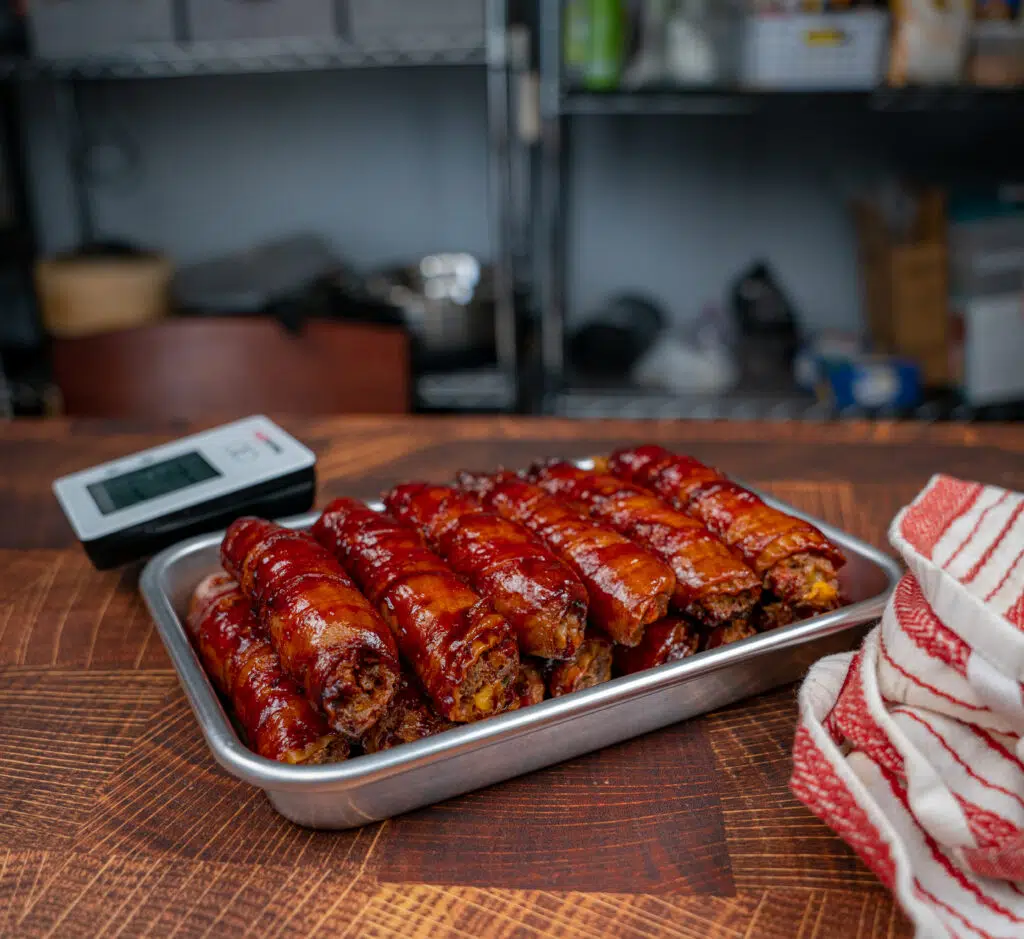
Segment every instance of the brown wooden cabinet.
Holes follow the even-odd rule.
[[[311,320],[297,337],[287,333],[274,320],[251,318],[175,318],[144,327],[72,339],[56,339],[53,344],[54,372],[68,415],[97,417],[173,419],[228,418],[261,411],[307,415],[336,414],[400,414],[410,410],[409,338],[401,328]]]

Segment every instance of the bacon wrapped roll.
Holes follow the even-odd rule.
[[[842,554],[814,525],[769,506],[753,493],[692,458],[673,454],[660,446],[644,446],[639,448],[618,450],[607,463],[612,474],[649,490],[702,522],[736,552],[761,578],[765,588],[800,610],[812,613],[834,609],[840,602],[837,570],[846,562]]]
[[[530,661],[522,661],[520,665],[520,672],[515,684],[515,694],[518,701],[518,707],[522,708],[539,703],[544,700],[546,693],[545,681],[541,666]]]
[[[513,705],[513,685],[519,670],[518,648],[509,623],[424,545],[417,531],[352,499],[338,499],[329,506],[314,527],[314,536],[338,557],[394,630],[399,646],[438,712],[449,720],[464,722],[486,718]]]
[[[639,487],[610,475],[579,469],[567,461],[534,466],[530,475],[545,491],[587,507],[592,517],[642,546],[669,564],[676,576],[673,604],[678,611],[712,627],[751,614],[761,592],[760,579],[699,521],[676,509]]]
[[[312,707],[299,686],[284,673],[279,657],[259,625],[248,601],[234,580],[226,574],[214,574],[203,580],[195,590],[186,625],[206,672],[233,712],[250,748],[264,758],[291,764],[312,764],[345,760],[349,751],[347,741],[329,728],[322,715]]]
[[[385,496],[385,506],[393,516],[419,530],[433,549],[482,596],[489,598],[497,612],[506,618],[515,631],[521,653],[552,659],[569,659],[577,652],[586,625],[587,593],[581,581],[570,569],[520,525],[482,507],[472,495],[451,487],[414,483],[397,487]]]
[[[549,697],[557,697],[596,686],[611,679],[613,662],[613,647],[611,642],[601,637],[587,636],[574,659],[568,661],[547,663],[545,677]]]
[[[771,594],[765,593],[762,600],[751,621],[753,626],[759,631],[763,632],[789,625],[797,620],[797,614],[792,606]]]
[[[704,644],[704,650],[711,650],[757,635],[757,631],[749,622],[741,620],[718,627],[709,634]]]
[[[677,617],[668,617],[648,627],[640,645],[634,648],[617,647],[614,651],[615,673],[622,675],[634,674],[691,656],[698,651],[702,637],[695,625],[686,619]]]
[[[371,754],[432,736],[457,726],[438,715],[423,692],[415,678],[403,673],[400,680],[398,691],[380,721],[363,736],[362,745],[365,752]]]
[[[480,497],[487,508],[526,527],[572,568],[582,581],[589,596],[589,621],[619,644],[634,646],[640,641],[645,626],[665,616],[675,585],[675,576],[665,563],[615,531],[581,514],[570,505],[547,493],[538,486],[509,472],[491,475],[462,472],[458,477],[459,485]]]
[[[228,529],[220,551],[224,567],[236,578],[257,612],[257,616],[278,653],[284,670],[304,689],[311,703],[326,715],[330,727],[354,739],[359,737],[380,718],[396,691],[400,669],[395,641],[386,623],[360,593],[333,556],[308,535],[259,519],[239,519]]]

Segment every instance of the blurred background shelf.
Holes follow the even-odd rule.
[[[912,408],[898,409],[852,407],[838,408],[827,402],[802,395],[732,392],[721,395],[679,395],[636,388],[595,388],[573,388],[553,395],[546,401],[546,412],[560,416],[579,419],[716,420],[752,421],[906,420],[928,422],[995,422],[1024,420],[1024,403],[978,407],[967,404],[956,395],[941,395],[928,398]]]
[[[494,296],[478,314],[455,297],[452,322],[420,323],[423,297],[386,297],[412,336],[408,404],[418,410],[545,410],[582,416],[832,418],[821,385],[793,379],[751,396],[749,350],[773,359],[739,317],[739,289],[759,267],[784,304],[802,353],[843,336],[859,355],[918,370],[914,394],[952,388],[952,396],[903,415],[929,421],[995,413],[961,406],[973,391],[964,373],[1005,373],[1019,355],[996,328],[1017,316],[1007,299],[1024,291],[1024,16],[1009,24],[976,22],[955,75],[895,74],[890,66],[900,15],[882,0],[854,0],[852,12],[808,14],[811,5],[738,0],[523,0],[90,0],[30,0],[0,21],[0,87],[22,111],[10,124],[8,151],[32,156],[24,188],[38,228],[39,257],[51,257],[93,244],[126,244],[167,257],[179,272],[264,249],[293,235],[315,236],[348,273],[338,292],[398,267],[412,269],[438,254],[471,254],[494,280]],[[0,252],[23,279],[11,286],[30,298],[34,241],[25,211],[0,226]],[[289,323],[300,306],[316,318],[322,295],[313,289],[284,303]],[[593,344],[583,334],[593,324],[621,331]],[[457,325],[456,339],[430,350],[431,335]],[[700,326],[710,314],[718,324],[711,344]],[[874,224],[864,222],[861,202],[877,211]],[[925,235],[913,222],[927,203]],[[277,315],[276,300],[257,315]]]
[[[262,317],[297,349],[319,315],[334,316],[338,297],[361,305],[370,279],[439,254],[463,252],[487,268],[487,296],[471,310],[478,340],[471,350],[448,341],[445,357],[421,355],[421,318],[445,318],[436,296],[425,313],[391,296],[385,302],[403,323],[413,348],[406,364],[380,363],[381,378],[409,391],[400,396],[408,409],[509,411],[517,404],[516,329],[509,241],[510,81],[508,10],[505,0],[160,0],[4,3],[0,0],[0,87],[23,105],[13,149],[33,157],[26,189],[38,197],[35,211],[45,218],[39,247],[43,256],[80,257],[114,249],[161,255],[179,273],[222,261],[220,270],[251,275],[250,289],[224,298],[214,289],[212,311],[187,309],[177,277],[160,315],[178,327],[181,312]],[[0,256],[17,259],[32,296],[33,245],[22,232],[0,226]],[[304,265],[281,248],[293,234],[318,248]],[[281,266],[244,267],[248,256],[278,258]],[[8,355],[4,363],[15,392],[19,360]],[[166,129],[172,132],[166,143],[151,146]],[[373,395],[357,407],[375,407]],[[188,83],[150,80],[192,78]],[[345,275],[327,288],[337,270]]]
[[[585,419],[647,419],[824,420],[831,416],[831,410],[811,397],[793,394],[744,393],[739,391],[718,395],[679,395],[640,388],[583,386],[552,395],[547,403],[550,411],[560,416]]]
[[[488,62],[484,45],[461,46],[455,39],[450,43],[433,41],[416,46],[404,45],[400,48],[363,48],[341,39],[300,39],[243,40],[139,44],[111,54],[53,59],[7,57],[0,64],[0,74],[24,79],[43,78],[72,79],[164,78],[206,75],[264,74],[345,69],[441,66],[483,66]]]
[[[431,411],[478,412],[509,411],[516,405],[516,387],[507,374],[492,368],[486,368],[445,373],[430,373],[420,376],[415,385],[415,402],[418,408]]]
[[[683,90],[672,89],[631,92],[600,92],[570,91],[561,96],[560,113],[567,115],[628,115],[645,116],[668,115],[722,115],[804,113],[810,116],[825,109],[829,112],[938,113],[969,111],[973,113],[1007,113],[1019,115],[1024,111],[1024,89],[949,88],[881,88],[869,91],[807,91]]]
[[[538,4],[540,116],[535,305],[538,323],[544,410],[568,416],[753,419],[907,418],[917,420],[1020,419],[1024,383],[1010,377],[1024,339],[1018,301],[1024,280],[1024,191],[1017,186],[1024,143],[1024,20],[985,22],[992,9],[950,4],[943,11],[960,26],[904,59],[893,53],[907,39],[905,7],[867,0],[844,4],[594,2]],[[769,365],[777,380],[756,395],[747,380]],[[816,369],[812,380],[797,374],[797,364]]]

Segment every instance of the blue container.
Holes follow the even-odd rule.
[[[911,409],[921,402],[921,373],[918,364],[908,359],[878,355],[865,355],[841,360],[827,360],[822,363],[835,406],[840,410],[852,407],[871,409]]]

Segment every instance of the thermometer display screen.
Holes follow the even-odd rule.
[[[222,475],[198,451],[192,451],[138,470],[88,485],[87,489],[102,514],[106,515],[186,488],[213,479]]]

